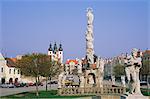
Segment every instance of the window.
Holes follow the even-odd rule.
[[[3,66],[1,69],[1,72],[3,72]]]
[[[19,71],[18,69],[18,73],[19,75]]]
[[[61,52],[60,53],[61,55]]]
[[[15,68],[14,70],[14,75],[15,73]]]
[[[9,74],[11,74],[11,69],[9,69]]]

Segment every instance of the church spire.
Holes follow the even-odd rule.
[[[53,49],[52,50],[52,45],[51,42],[48,50],[48,51],[52,51]]]
[[[63,51],[62,44],[59,44],[59,51]]]
[[[55,42],[53,50],[55,52],[57,52],[58,48],[57,50],[57,46],[56,42]]]

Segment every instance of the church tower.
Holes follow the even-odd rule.
[[[55,41],[53,48],[51,43],[48,50],[48,54],[53,62],[54,61],[61,63],[63,62],[63,51],[62,44],[59,45],[59,49],[57,46],[56,42]]]
[[[60,59],[60,63],[64,62],[63,61],[63,51],[62,44],[60,44],[59,47],[58,54],[59,52],[58,57]]]

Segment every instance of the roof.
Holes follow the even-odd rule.
[[[76,64],[78,64],[78,61],[74,60],[67,60],[66,64],[70,64],[68,63],[73,62]]]
[[[150,50],[146,50],[142,53],[145,54],[150,54]]]
[[[15,67],[15,63],[17,60],[17,58],[6,58],[8,68],[9,67]]]

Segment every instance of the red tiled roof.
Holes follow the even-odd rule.
[[[146,50],[142,53],[145,54],[150,54],[150,50]]]
[[[68,64],[71,62],[74,62],[76,64],[79,62],[75,60],[69,60],[65,63]]]
[[[15,67],[15,62],[18,60],[15,58],[6,58],[8,68],[9,67]]]

